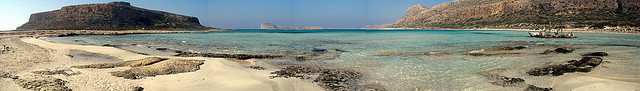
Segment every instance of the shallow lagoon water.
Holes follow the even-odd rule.
[[[182,34],[141,34],[112,36],[108,35],[88,36],[55,37],[46,39],[48,40],[62,43],[100,45],[104,44],[121,45],[126,45],[155,48],[170,48],[195,52],[232,53],[267,54],[279,54],[291,56],[303,56],[309,53],[314,49],[327,49],[331,53],[335,53],[339,55],[331,59],[296,61],[291,58],[262,60],[258,61],[258,65],[271,66],[282,64],[292,64],[315,65],[331,68],[354,69],[364,74],[364,78],[358,81],[360,85],[378,85],[390,90],[489,90],[510,90],[523,89],[518,87],[504,87],[492,85],[488,79],[480,73],[501,69],[498,74],[506,76],[523,78],[530,84],[542,86],[550,86],[548,83],[551,77],[532,77],[525,74],[526,70],[532,68],[579,58],[581,53],[600,51],[609,52],[612,56],[603,58],[610,64],[604,64],[607,68],[598,68],[590,73],[621,78],[640,78],[640,68],[633,65],[640,65],[640,58],[633,55],[640,55],[640,35],[613,34],[575,33],[580,38],[566,39],[549,39],[528,37],[527,32],[519,31],[473,31],[467,30],[461,31],[439,30],[257,30],[243,29],[235,31],[222,31]],[[521,50],[505,51],[513,53],[522,53],[515,55],[481,56],[471,56],[462,54],[459,52],[478,51],[482,49],[517,45],[529,46],[529,48]],[[543,55],[537,54],[549,49],[553,49],[558,47],[571,47],[577,49],[575,53]],[[432,52],[435,51],[449,53],[441,55],[405,55],[375,56],[376,54],[385,53]]]

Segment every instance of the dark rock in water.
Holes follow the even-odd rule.
[[[103,46],[110,47],[119,47],[117,45],[105,44],[101,45]]]
[[[490,56],[505,55],[518,54],[522,54],[520,53],[496,53],[492,54],[484,53],[467,53],[467,55],[476,56]]]
[[[161,51],[167,51],[169,49],[167,48],[156,48],[156,50]]]
[[[355,80],[360,78],[362,76],[361,73],[349,70],[332,69],[328,69],[313,67],[291,66],[290,66],[278,71],[273,72],[270,74],[276,74],[276,76],[271,76],[272,78],[281,77],[287,78],[292,77],[300,78],[302,79],[311,78],[310,75],[319,74],[319,76],[313,81],[318,82],[319,82],[320,85],[325,88],[332,91],[338,91],[353,90],[358,88],[355,88]]]
[[[69,82],[61,79],[48,77],[38,77],[40,78],[21,79],[19,79],[15,80],[15,83],[24,88],[39,91],[73,91],[65,85]]]
[[[133,91],[143,91],[145,89],[142,87],[133,87],[133,89],[132,87]]]
[[[247,68],[250,68],[258,70],[265,70],[266,68],[265,67],[257,66],[250,66]]]
[[[313,47],[312,52],[317,53],[324,53],[328,52],[327,49],[318,49],[314,48]]]
[[[281,55],[262,55],[244,54],[226,54],[208,53],[200,53],[186,52],[174,50],[176,51],[173,51],[179,54],[173,56],[186,57],[203,57],[220,58],[232,58],[241,60],[245,60],[254,58],[259,59],[277,58],[281,58],[285,56]]]
[[[508,47],[493,48],[489,49],[485,49],[485,50],[489,51],[493,51],[508,50],[518,50],[527,48],[527,46],[506,46]]]
[[[519,78],[514,78],[502,76],[499,76],[496,80],[498,81],[492,82],[492,84],[505,87],[516,86],[521,84],[525,82],[523,79]]]
[[[547,50],[544,52],[540,54],[558,53],[566,53],[564,54],[569,53],[570,53],[574,51],[574,49],[566,48],[558,48],[554,50]]]
[[[584,56],[608,56],[608,53],[602,52],[590,52],[592,53],[588,53],[581,55]]]
[[[340,52],[350,52],[348,51],[347,51],[339,49],[334,49],[335,51]]]
[[[542,76],[552,74],[550,75],[557,76],[565,74],[563,73],[582,72],[589,72],[595,67],[601,64],[603,60],[602,58],[596,57],[584,57],[580,60],[573,60],[569,61],[569,64],[557,65],[553,65],[543,68],[534,68],[527,72],[527,74],[535,76]]]
[[[541,88],[533,85],[529,85],[524,91],[550,91],[553,89],[551,88]]]
[[[70,76],[80,74],[79,72],[74,72],[71,70],[46,70],[44,71],[34,71],[31,73],[37,74],[48,75],[52,75],[61,74],[66,76]]]

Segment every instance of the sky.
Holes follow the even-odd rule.
[[[28,21],[30,14],[55,10],[59,9],[64,6],[84,4],[103,3],[107,3],[115,1],[122,1],[129,2],[134,6],[152,10],[158,10],[183,15],[198,17],[202,25],[219,28],[234,29],[255,29],[259,28],[261,23],[266,22],[272,23],[278,26],[290,26],[294,27],[315,26],[321,26],[327,28],[359,28],[368,25],[390,24],[404,16],[406,9],[413,5],[419,4],[430,7],[443,3],[452,1],[454,0],[178,0],[80,0],[0,0],[0,30],[12,30]]]

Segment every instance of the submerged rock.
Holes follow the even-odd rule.
[[[566,53],[564,54],[568,53],[572,53],[574,50],[575,49],[565,48],[558,48],[554,50],[547,50],[544,52],[540,54],[558,53]]]
[[[584,56],[607,56],[610,54],[603,52],[590,52],[592,53],[588,53],[581,55]]]
[[[563,73],[580,72],[589,72],[595,67],[601,64],[603,60],[602,58],[596,57],[584,57],[580,60],[573,60],[569,61],[569,64],[557,65],[553,65],[543,68],[534,68],[527,72],[527,74],[535,76],[542,76],[552,74],[550,75],[557,76],[565,74]]]
[[[208,53],[197,53],[189,52],[177,51],[173,51],[179,54],[173,56],[186,57],[203,57],[220,58],[232,58],[241,60],[254,59],[252,58],[259,59],[278,58],[285,57],[282,55],[263,55],[245,54],[226,54]]]
[[[329,51],[326,49],[320,49],[314,48],[313,47],[312,52],[317,53],[326,53]]]
[[[286,67],[281,70],[273,72],[270,74],[275,74],[277,76],[271,76],[272,78],[281,77],[287,78],[292,77],[300,78],[303,79],[307,79],[311,78],[310,76],[314,75],[318,75],[314,81],[315,82],[319,82],[320,85],[328,90],[335,91],[351,90],[362,89],[367,89],[365,88],[356,88],[355,80],[360,78],[361,77],[362,77],[361,73],[349,70],[333,69],[328,69],[313,67],[291,66],[287,66],[289,67]],[[376,88],[379,89],[381,88]]]
[[[20,79],[15,80],[15,83],[24,88],[39,91],[73,91],[65,85],[69,82],[61,79],[49,77],[36,77],[38,78]]]
[[[487,53],[467,53],[467,55],[476,56],[490,56],[505,55],[520,54],[522,53],[495,53],[491,54]]]
[[[485,49],[485,50],[489,51],[493,51],[508,50],[518,50],[527,48],[527,46],[506,46],[508,47],[493,48],[489,49]]]

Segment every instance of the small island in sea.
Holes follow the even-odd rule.
[[[186,91],[209,91],[213,90],[236,91],[416,91],[447,90],[552,91],[631,91],[640,90],[640,45],[640,2],[632,0],[444,0],[442,4],[426,6],[422,3],[398,1],[371,1],[367,5],[349,4],[358,1],[334,1],[327,7],[320,2],[304,1],[285,9],[270,4],[287,5],[292,2],[273,1],[280,3],[238,1],[234,3],[214,1],[205,2],[191,1],[168,2],[158,1],[161,5],[138,3],[147,1],[95,3],[64,6],[56,10],[30,14],[27,22],[8,31],[0,31],[0,91]],[[344,11],[364,7],[387,8],[392,11],[393,7],[410,8],[394,13],[387,11],[378,14],[396,15],[391,21],[375,22],[388,15],[352,15],[360,11]],[[532,32],[543,35],[556,36],[571,34],[572,38],[543,38],[531,37]],[[292,26],[278,26],[263,21],[272,21]],[[235,22],[217,22],[230,19],[247,24],[239,24]],[[375,6],[373,2],[389,4],[388,6]],[[314,21],[306,21],[300,17],[311,17]],[[238,3],[249,3],[257,8]],[[367,11],[362,14],[377,13],[372,11]],[[263,22],[258,28],[257,22]],[[373,8],[362,10],[379,10]],[[221,17],[227,13],[231,16]],[[251,26],[246,28],[236,26]],[[254,10],[251,14],[245,13]]]

